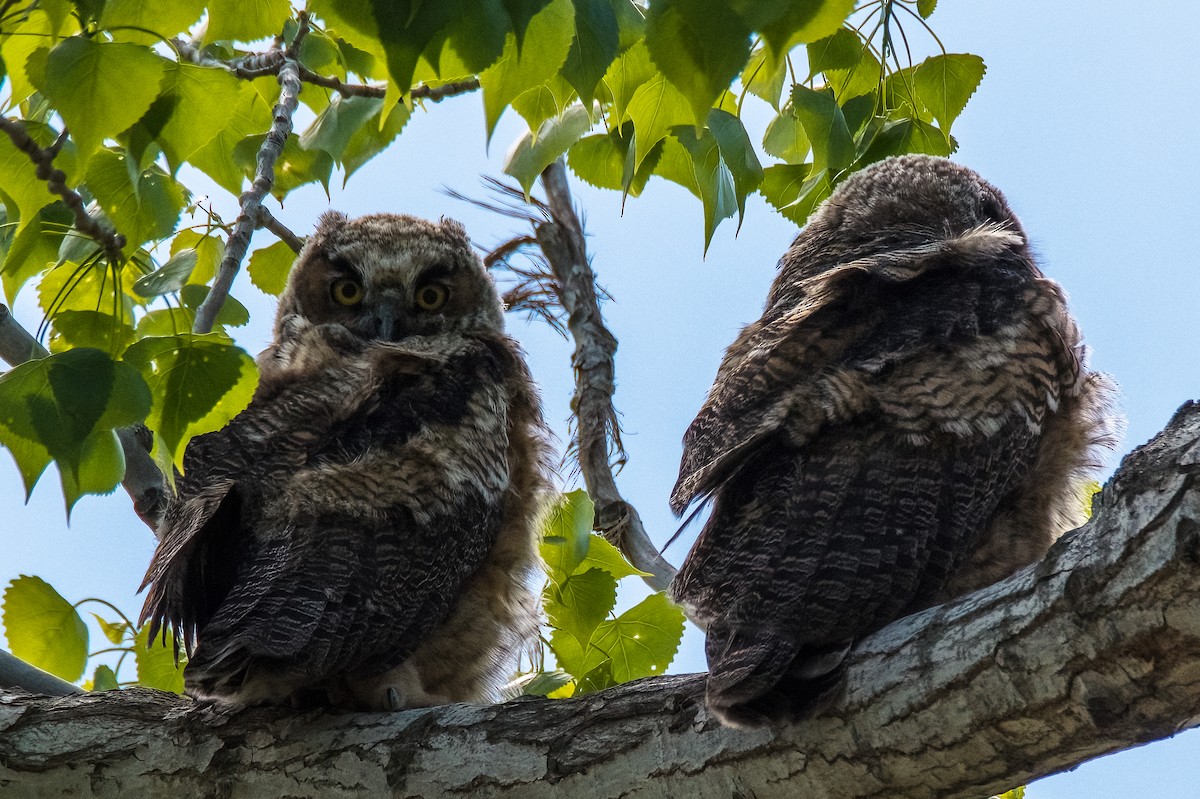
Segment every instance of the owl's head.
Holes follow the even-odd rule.
[[[276,315],[276,337],[280,336],[282,319],[295,313],[313,324],[337,323],[363,338],[396,341],[409,336],[454,332],[464,333],[497,332],[503,329],[502,307],[495,287],[460,223],[444,219],[436,223],[408,215],[378,214],[352,219],[336,211],[323,214],[317,228],[308,239],[291,272]]]

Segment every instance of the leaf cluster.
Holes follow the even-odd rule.
[[[174,645],[167,632],[162,639],[151,642],[148,638],[148,625],[138,627],[121,611],[104,600],[89,598],[72,604],[41,578],[22,575],[9,583],[3,594],[2,612],[3,628],[12,654],[41,669],[70,682],[80,683],[85,690],[108,690],[134,685],[179,693],[183,691],[182,669],[187,660],[176,661]],[[89,631],[78,609],[86,603],[103,607],[105,615],[91,614],[100,628],[109,646],[89,653]],[[102,662],[93,666],[88,679],[82,680],[88,669],[90,659],[104,654],[117,655],[115,667]],[[136,678],[122,682],[119,675],[130,654],[135,662]],[[113,613],[118,620],[110,620]]]

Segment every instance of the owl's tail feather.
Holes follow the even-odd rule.
[[[836,698],[845,674],[845,659],[850,647],[850,641],[822,647],[811,647],[800,644],[791,636],[775,630],[737,627],[717,622],[707,630],[706,648],[709,670],[706,685],[706,706],[725,725],[737,728],[754,728],[777,722],[815,716]]]

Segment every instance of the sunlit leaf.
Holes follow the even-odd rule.
[[[196,264],[192,270],[187,282],[198,285],[205,285],[211,281],[224,255],[225,243],[215,229],[205,234],[197,230],[184,229],[179,231],[171,242],[170,253],[172,258],[191,249],[196,255]]]
[[[571,682],[574,677],[561,669],[548,672],[540,672],[524,683],[522,687],[522,694],[529,696],[540,696],[545,697],[560,689]]]
[[[271,190],[272,195],[282,201],[291,190],[308,183],[319,182],[328,196],[329,182],[335,162],[328,153],[321,150],[305,150],[300,146],[299,137],[293,134],[288,136],[283,149],[275,165],[275,181]],[[247,136],[233,147],[233,160],[241,166],[244,176],[252,180],[256,172],[259,152],[266,138],[266,134]]]
[[[227,70],[183,63],[172,63],[167,66],[162,93],[136,125],[146,139],[155,141],[162,149],[174,171],[227,128],[231,111],[240,108],[242,87],[239,80]]]
[[[4,593],[3,602],[3,621],[9,648],[13,655],[35,666],[70,682],[76,681],[83,675],[88,653],[88,630],[80,615],[71,604],[41,578],[22,575],[10,582]]]
[[[793,87],[792,102],[794,113],[802,125],[812,147],[814,171],[843,169],[851,163],[855,154],[854,144],[842,111],[832,94],[826,91],[816,91],[800,84]]]
[[[129,41],[145,44],[153,44],[161,39],[165,40],[188,28],[200,18],[206,4],[203,0],[172,0],[168,3],[149,3],[144,0],[104,0],[98,26],[110,32],[116,41]],[[155,35],[145,33],[151,30]]]
[[[611,64],[603,80],[611,98],[611,106],[610,119],[623,121],[627,115],[626,110],[628,105],[637,89],[657,75],[657,71],[642,40],[628,49]]]
[[[109,641],[115,645],[119,645],[124,642],[126,633],[130,628],[128,624],[124,622],[110,622],[95,613],[91,614],[101,628],[102,632]]]
[[[742,20],[725,5],[701,0],[662,0],[651,5],[647,18],[646,41],[652,60],[687,100],[696,124],[703,124],[712,105],[744,67],[750,54],[750,31]]]
[[[99,664],[94,671],[90,687],[86,690],[95,691],[100,691],[117,690],[119,687],[116,676],[111,667],[105,664]]]
[[[178,664],[176,661],[173,635],[168,631],[163,632],[152,641],[148,639],[149,625],[145,624],[137,633],[134,644],[134,652],[137,668],[137,679],[138,685],[179,694],[183,692],[183,669],[186,664],[186,658],[180,650]]]
[[[661,152],[661,147],[651,153],[635,171],[633,167],[634,161],[630,152],[631,143],[615,129],[606,134],[599,134],[583,137],[568,152],[568,164],[574,173],[583,181],[597,187],[615,190],[624,190],[634,197],[639,196],[657,164],[657,154]],[[625,127],[631,134],[634,126],[627,122]]]
[[[828,71],[853,69],[869,49],[867,44],[853,31],[842,26],[831,35],[810,43],[806,47],[810,77]]]
[[[383,106],[383,99],[352,96],[347,98],[336,94],[327,107],[300,136],[298,143],[303,150],[319,150],[325,152],[336,162],[340,162],[352,138],[361,130],[371,124],[370,120],[374,117],[373,128],[378,129],[378,116]]]
[[[968,54],[950,54],[929,57],[916,68],[915,77],[917,91],[943,131],[949,131],[954,120],[961,114],[966,104],[981,82],[986,70],[982,57]]]
[[[571,635],[582,649],[586,647],[598,625],[610,614],[616,602],[617,579],[603,569],[593,568],[581,573],[572,575],[560,583],[554,584],[547,589],[545,607],[550,626]]]
[[[617,579],[633,576],[650,576],[647,572],[640,571],[627,561],[617,548],[600,535],[594,534],[590,536],[587,555],[576,568],[575,573],[580,574],[592,569],[601,569]]]
[[[613,679],[619,684],[647,676],[655,676],[664,673],[676,654],[683,633],[684,613],[661,592],[655,593],[614,619],[601,622],[593,633],[585,659],[585,669],[590,671],[605,662],[609,663]]]
[[[447,44],[453,51],[461,65],[458,69],[451,68],[452,76],[446,71],[444,63],[439,64],[441,74],[448,77],[459,77],[480,72],[495,62],[502,53],[511,22],[511,18],[502,0],[469,0],[471,1],[455,5],[453,11],[454,17],[447,27]],[[447,60],[444,54],[442,60]]]
[[[185,188],[155,165],[141,171],[125,153],[106,148],[96,153],[88,164],[87,179],[89,188],[117,230],[127,238],[126,253],[133,252],[143,243],[169,236],[174,230],[187,199]]]
[[[586,110],[578,104],[568,109],[561,117],[549,119],[539,128],[536,138],[528,131],[514,143],[507,156],[502,170],[517,179],[527,194],[544,169],[564,153],[585,133],[591,128],[592,123]]]
[[[174,336],[144,338],[130,346],[124,354],[124,362],[136,368],[150,388],[154,400],[145,422],[163,441],[177,467],[181,469],[184,448],[191,437],[221,428],[248,404],[257,382],[257,372],[252,357],[218,334],[195,335],[181,334]]]
[[[854,8],[856,0],[792,0],[786,12],[777,19],[760,29],[766,43],[780,57],[797,44],[813,42],[834,34]]]
[[[503,53],[498,61],[479,75],[483,92],[487,137],[490,138],[503,111],[514,99],[534,86],[544,83],[560,69],[566,58],[574,35],[574,10],[571,0],[554,0],[533,16],[528,25],[522,46],[518,48],[515,34],[508,34]]]
[[[77,347],[90,347],[102,350],[116,356],[133,340],[134,331],[129,319],[118,319],[107,313],[99,311],[68,310],[57,314],[54,318],[49,348],[54,353]]]
[[[769,154],[778,158],[787,164],[800,164],[806,161],[811,148],[803,127],[795,115],[789,103],[767,126],[763,141],[763,149]]]
[[[657,144],[669,135],[674,127],[691,124],[692,118],[687,99],[661,75],[656,76],[636,89],[628,105],[627,114],[635,128],[635,167],[639,167]]]
[[[787,61],[782,58],[772,58],[767,48],[759,46],[753,50],[740,78],[742,85],[751,93],[770,103],[772,107],[778,109],[783,85],[786,79]]]
[[[12,237],[12,227],[0,228],[0,247],[4,248],[0,256],[3,260],[3,266],[0,270],[5,295],[10,303],[14,302],[17,294],[27,281],[39,275],[57,261],[59,248],[64,239],[64,232],[73,220],[73,215],[62,202],[56,202],[38,211],[37,223],[24,228],[19,235]]]
[[[81,165],[99,148],[105,138],[114,136],[136,122],[148,109],[159,93],[168,62],[148,48],[140,45],[71,36],[48,51],[37,51],[30,58],[37,63],[29,74],[40,76],[34,81],[38,88],[54,105],[65,121],[77,146],[77,158]]]
[[[188,157],[188,162],[205,173],[223,188],[235,195],[239,194],[246,175],[239,163],[231,155],[237,145],[247,137],[263,133],[271,124],[271,108],[251,83],[241,83],[236,102],[223,110],[220,117],[223,127],[213,139]]]
[[[188,281],[198,261],[196,249],[187,248],[175,253],[159,269],[136,280],[133,285],[133,290],[143,297],[150,298],[179,291]]]
[[[8,211],[7,222],[19,222],[14,231],[17,236],[28,225],[36,220],[40,210],[54,200],[55,196],[49,192],[45,181],[37,177],[35,165],[23,151],[17,149],[8,136],[0,136],[0,197]]]
[[[716,228],[722,220],[731,216],[738,211],[739,205],[733,177],[721,154],[716,138],[706,129],[698,137],[693,127],[681,127],[674,130],[675,137],[690,156],[693,173],[704,211],[705,253],[709,246]]]
[[[923,18],[927,18],[932,15],[936,7],[938,0],[917,0],[917,8],[918,12]],[[1021,799],[1021,797],[1017,797],[1016,799]]]
[[[214,326],[221,327],[239,327],[248,323],[250,318],[248,309],[239,301],[231,295],[227,295],[224,300],[214,320]],[[209,287],[192,284],[182,287],[179,295],[185,308],[194,312],[208,295]]]
[[[588,554],[594,518],[594,505],[582,489],[561,494],[556,501],[547,508],[541,520],[542,537],[540,551],[552,581],[560,583],[573,573]]]
[[[717,143],[721,157],[733,180],[739,217],[739,229],[745,210],[744,204],[746,196],[755,190],[763,178],[763,170],[741,120],[736,116],[720,109],[714,108],[708,113],[708,126]]]
[[[232,41],[251,42],[281,33],[285,22],[292,17],[290,0],[208,0],[208,25],[205,35],[205,42],[227,40]]]
[[[288,275],[297,255],[285,242],[278,241],[268,246],[260,248],[251,253],[247,268],[252,284],[265,293],[277,297],[286,285]]]

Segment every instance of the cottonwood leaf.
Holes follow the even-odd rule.
[[[721,154],[717,140],[709,130],[704,130],[698,137],[694,128],[682,127],[674,129],[674,135],[689,157],[695,182],[704,210],[705,254],[716,228],[722,220],[731,216],[739,209],[737,191],[732,174]]]
[[[253,42],[282,32],[285,22],[291,18],[291,5],[289,0],[209,0],[207,4],[208,10],[208,26],[204,36],[205,42],[226,41]]]
[[[52,587],[39,577],[22,575],[10,582],[4,593],[3,602],[3,620],[9,648],[13,655],[64,680],[74,682],[83,675],[88,653],[88,629],[76,609]]]
[[[813,156],[813,171],[827,170],[838,171],[850,165],[855,155],[855,147],[841,108],[829,91],[817,91],[802,85],[795,85],[792,91],[792,104],[795,115],[802,125],[811,145]]]
[[[277,297],[285,287],[290,270],[296,258],[296,253],[284,242],[278,241],[268,246],[260,248],[251,253],[247,268],[252,283],[264,293]]]
[[[617,580],[610,573],[598,568],[594,568],[572,575],[562,582],[550,585],[546,591],[544,605],[550,625],[555,629],[570,634],[581,648],[586,648],[596,628],[611,612],[616,602]]]
[[[786,12],[777,19],[759,29],[765,41],[777,57],[781,57],[797,44],[813,42],[831,35],[840,27],[853,10],[856,0],[792,0]]]
[[[950,54],[929,57],[915,69],[915,80],[917,92],[936,120],[942,130],[948,132],[954,120],[960,115],[968,101],[979,85],[986,71],[983,59],[973,54]]]
[[[787,59],[773,57],[767,48],[760,46],[753,50],[740,78],[742,85],[751,93],[766,101],[774,108],[778,109],[783,85],[786,79]]]
[[[502,169],[507,174],[517,179],[527,195],[543,170],[563,154],[591,128],[592,122],[584,107],[577,104],[568,109],[561,117],[549,119],[538,129],[536,138],[528,131],[518,138],[509,151]]]
[[[546,509],[540,524],[542,532],[540,554],[547,567],[551,582],[560,583],[573,574],[578,566],[588,555],[594,519],[594,505],[583,489],[560,494],[555,502]]]
[[[734,12],[722,3],[706,2],[702,0],[662,0],[651,5],[648,12],[645,38],[651,58],[662,72],[687,100],[695,124],[702,125],[707,118],[708,110],[744,67],[750,54],[750,30]]]
[[[257,372],[253,359],[242,349],[232,344],[221,334],[191,334],[144,338],[129,347],[123,357],[124,362],[137,369],[149,387],[153,399],[146,422],[162,443],[175,466],[182,471],[184,448],[192,437],[221,428],[248,405],[257,381]]]
[[[158,95],[169,62],[145,46],[129,43],[109,42],[81,37],[69,37],[50,50],[40,50],[31,55],[30,75],[37,87],[61,114],[76,144],[76,159],[81,166],[99,149],[105,138],[116,136],[141,118]]]
[[[189,195],[184,187],[154,164],[142,171],[124,152],[106,148],[96,153],[90,161],[87,171],[88,187],[115,228],[126,237],[125,253],[131,253],[144,243],[169,236],[174,230]]]
[[[671,663],[678,649],[684,626],[684,616],[680,608],[672,603],[664,594],[658,591],[614,619],[601,622],[592,635],[584,661],[585,674],[607,662],[614,682],[621,683],[644,677],[661,675]]]
[[[149,625],[147,622],[137,633],[134,643],[134,652],[137,669],[137,681],[140,686],[181,694],[184,688],[183,669],[186,664],[186,657],[180,651],[178,664],[176,660],[174,637],[170,631],[165,629],[154,641],[149,640]]]
[[[205,0],[174,0],[164,3],[151,3],[144,0],[105,0],[99,18],[99,27],[109,32],[115,41],[128,41],[144,44],[153,44],[187,30],[200,18],[206,5]]]
[[[100,664],[94,670],[90,687],[86,687],[86,690],[93,691],[99,691],[118,690],[119,688],[115,673],[112,668],[105,664]]]
[[[755,190],[763,178],[763,170],[741,120],[737,116],[722,110],[714,108],[709,113],[707,124],[717,143],[722,160],[733,180],[739,217],[739,230],[744,214],[746,196]]]
[[[627,115],[634,125],[635,133],[634,142],[635,168],[639,168],[658,143],[664,139],[678,126],[692,124],[692,114],[687,99],[660,73],[635,90],[627,108]]]
[[[49,345],[50,352],[59,352],[78,347],[91,347],[107,352],[115,357],[133,340],[134,332],[130,319],[120,319],[101,311],[68,310],[57,314],[53,319],[51,339]]]
[[[616,13],[610,0],[575,0],[574,36],[565,62],[561,69],[562,75],[577,91],[585,109],[591,107],[597,85],[619,53],[619,29]]]
[[[178,292],[188,281],[198,261],[197,250],[188,248],[175,253],[158,269],[137,279],[133,285],[133,290],[142,297],[151,298],[170,293]]]

